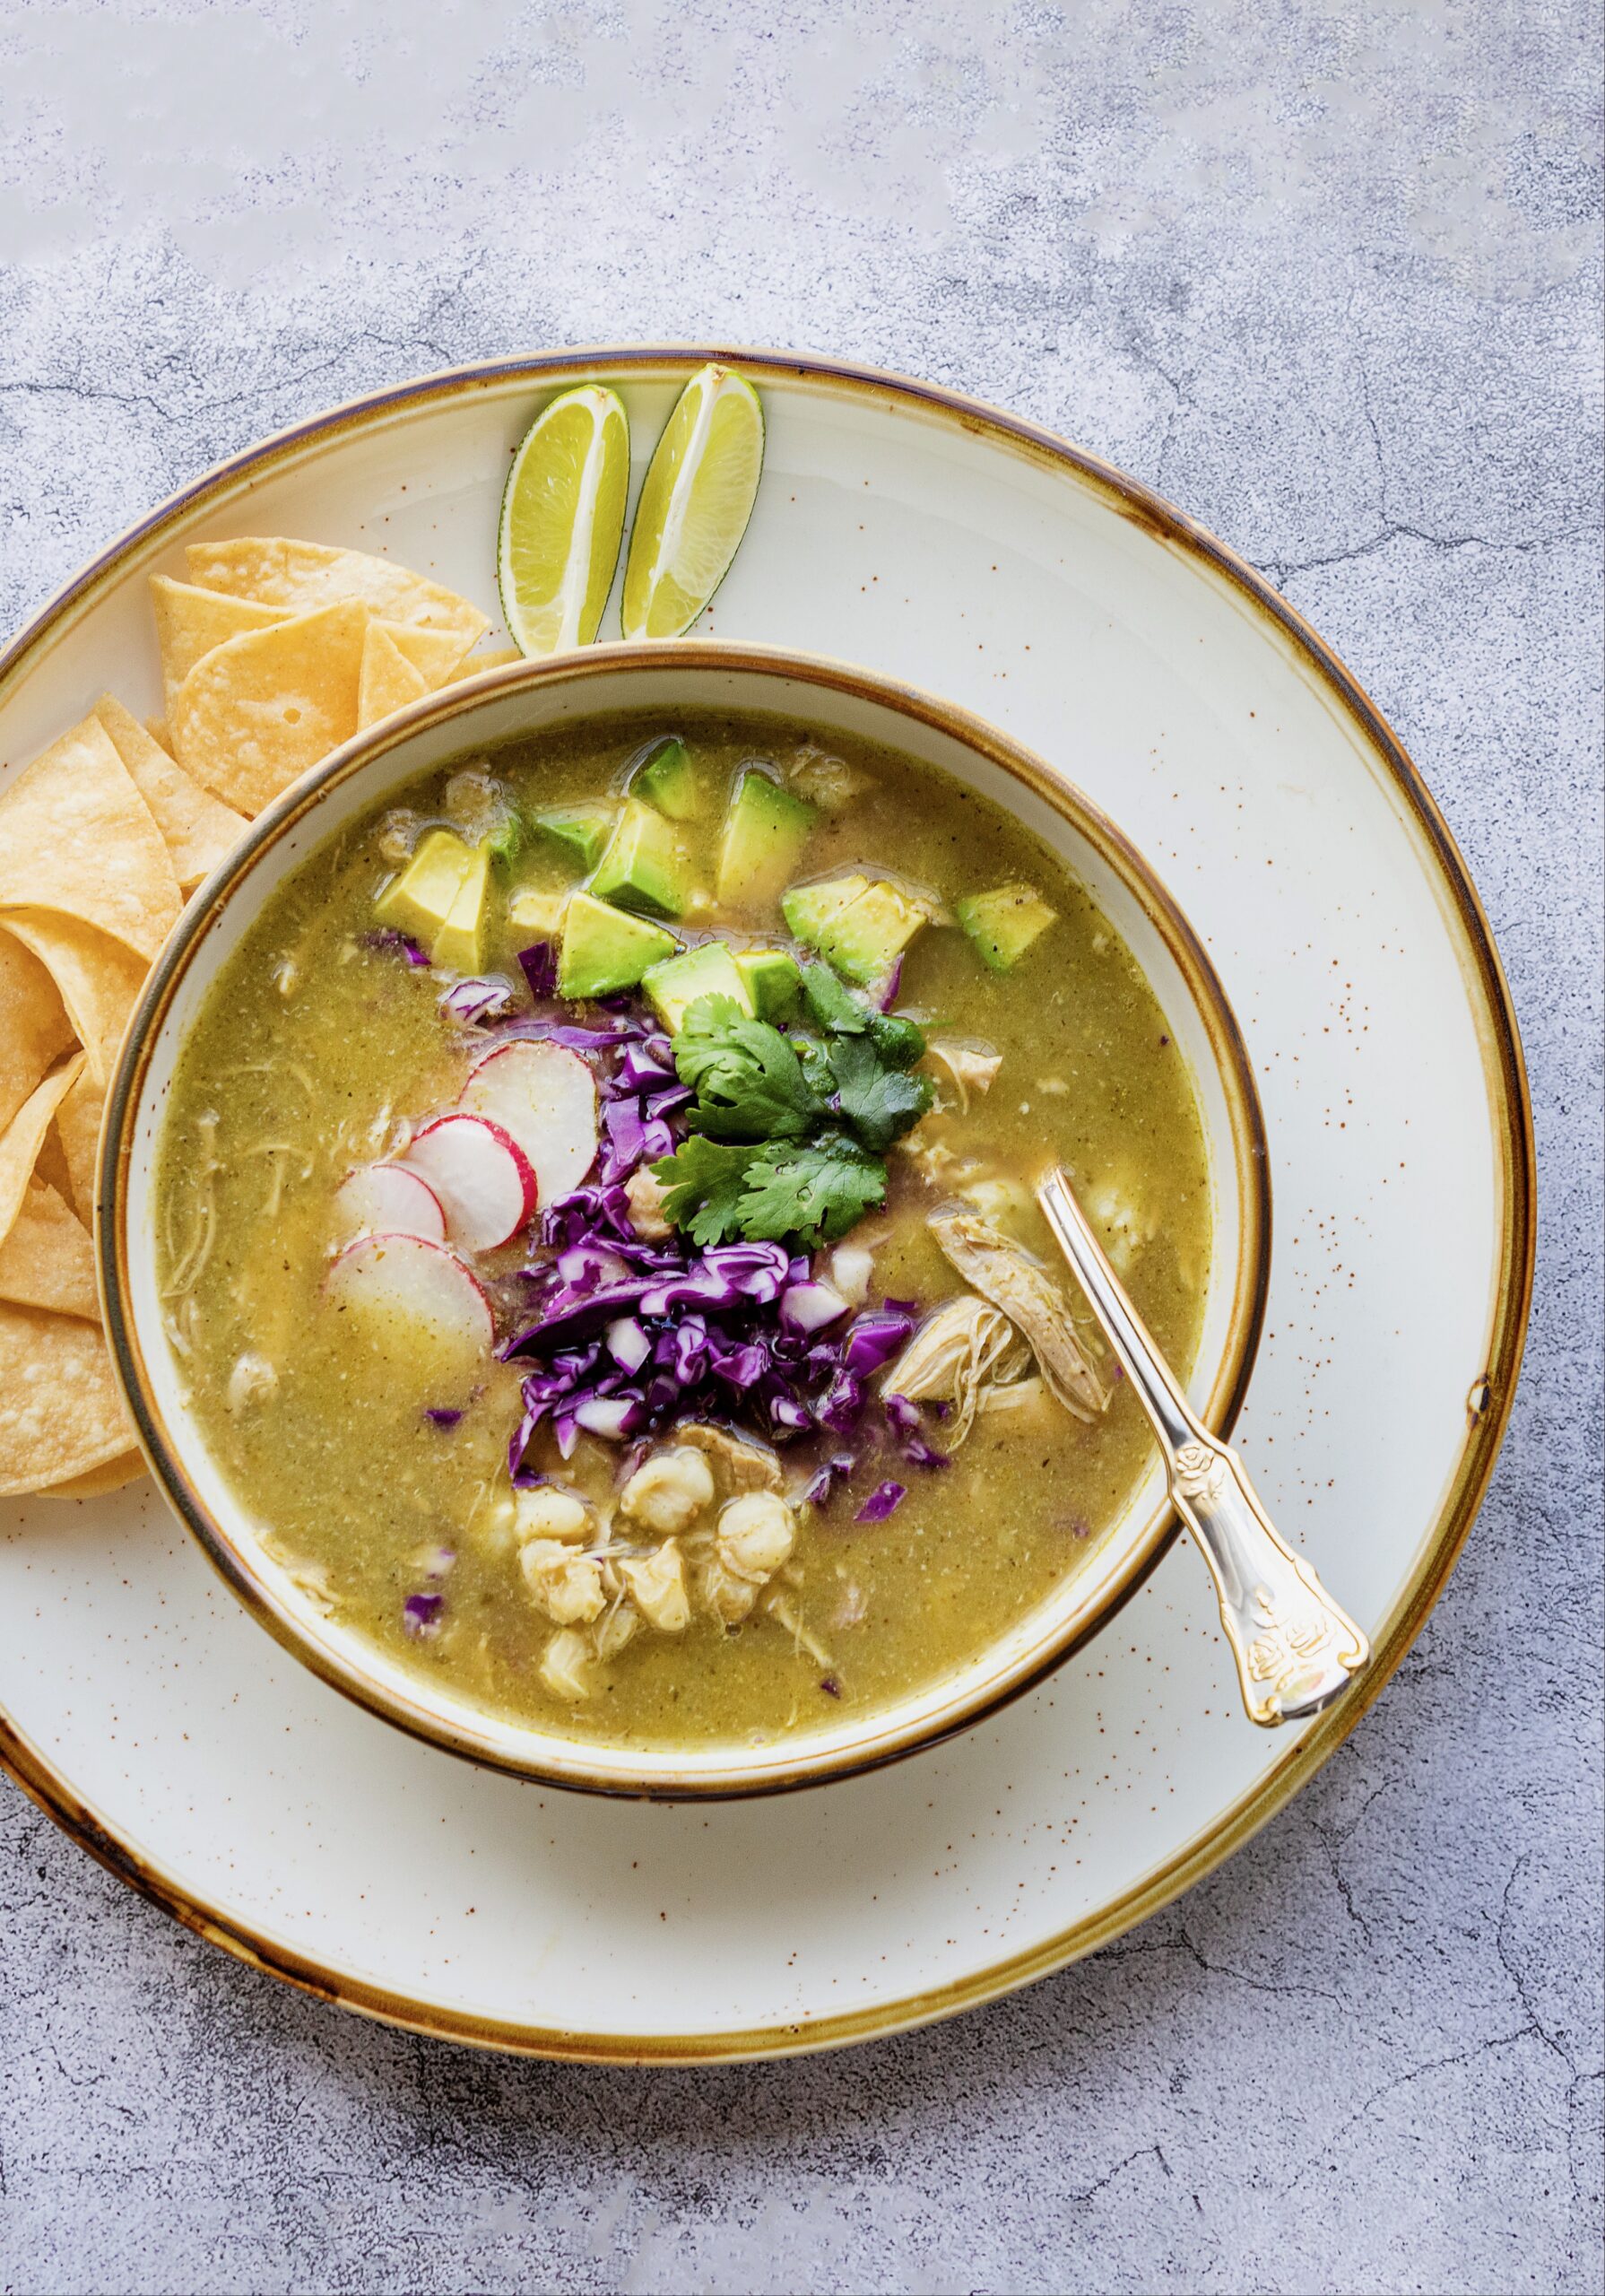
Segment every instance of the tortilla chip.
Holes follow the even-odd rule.
[[[358,722],[361,730],[424,696],[430,689],[422,674],[407,659],[384,624],[371,621],[367,632],[360,670]]]
[[[0,1244],[5,1240],[21,1212],[45,1135],[60,1103],[81,1073],[84,1057],[77,1055],[41,1082],[0,1137]]]
[[[91,1070],[103,1085],[108,1080],[127,1021],[149,968],[118,943],[72,918],[40,910],[14,910],[0,919],[5,930],[25,944],[50,972]]]
[[[126,1455],[133,1447],[133,1430],[115,1378],[104,1336],[97,1326],[79,1318],[0,1301],[0,1495],[13,1495],[62,1484]]]
[[[99,1321],[100,1312],[95,1280],[93,1250],[89,1231],[54,1188],[36,1178],[29,1182],[22,1208],[0,1247],[0,1299]]]
[[[382,620],[379,623],[406,660],[421,674],[428,689],[433,691],[453,682],[468,648],[461,632],[447,632]]]
[[[177,920],[181,904],[178,883],[161,834],[103,726],[91,716],[52,745],[0,795],[0,922],[10,909],[46,909],[81,920],[152,960]]]
[[[520,662],[527,658],[517,647],[506,647],[471,654],[460,661],[454,676],[454,683],[483,672]]]
[[[60,1109],[56,1121],[52,1124],[41,1143],[34,1170],[34,1178],[51,1187],[74,1212],[78,1211],[71,1174],[59,1128]],[[91,1215],[87,1210],[78,1214],[87,1223]],[[70,1091],[62,1105],[65,1107],[74,1096]]]
[[[181,891],[186,893],[208,874],[249,826],[244,817],[200,787],[121,704],[108,693],[96,703],[94,714],[107,732],[164,838]]]
[[[74,1031],[58,992],[47,970],[24,944],[0,926],[0,1134],[56,1060],[74,1041]]]
[[[146,1462],[139,1451],[129,1451],[102,1465],[50,1485],[38,1494],[54,1499],[82,1499],[107,1493],[123,1487],[146,1472]]]
[[[424,630],[460,634],[466,649],[489,628],[488,617],[458,595],[384,558],[358,552],[282,537],[242,537],[189,546],[187,557],[191,583],[260,604],[305,613],[340,602],[360,601],[383,620]]]
[[[67,1177],[67,1195],[79,1218],[92,1233],[98,1150],[104,1113],[106,1081],[96,1077],[87,1064],[56,1109],[53,1138],[61,1150]],[[40,1177],[49,1178],[48,1142],[36,1169]]]
[[[289,618],[282,609],[174,580],[163,575],[151,578],[150,587],[163,679],[165,705],[170,721],[178,694],[195,665],[216,647],[239,636],[276,624]]]
[[[308,613],[219,646],[191,669],[171,718],[178,762],[198,780],[247,814],[256,813],[357,731],[361,658],[369,615],[365,605],[347,603]]]

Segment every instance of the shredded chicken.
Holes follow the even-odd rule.
[[[923,1323],[884,1379],[884,1392],[915,1402],[941,1402],[952,1405],[955,1415],[947,1430],[950,1451],[956,1451],[966,1440],[986,1393],[997,1383],[1019,1377],[1030,1354],[1008,1317],[994,1304],[970,1292],[944,1302]]]
[[[279,1383],[278,1374],[274,1366],[259,1353],[247,1350],[239,1357],[230,1373],[226,1390],[226,1404],[230,1413],[238,1414],[266,1400],[275,1392]]]
[[[1138,1253],[1152,1241],[1158,1230],[1157,1217],[1141,1213],[1117,1181],[1109,1177],[1089,1190],[1084,1199],[1088,1217],[1100,1229],[1107,1255],[1121,1274],[1128,1274]]]
[[[336,1607],[335,1593],[324,1565],[292,1552],[275,1536],[269,1535],[262,1540],[264,1551],[282,1570],[290,1581],[325,1617],[333,1615]]]
[[[828,814],[842,811],[857,796],[873,787],[872,778],[862,770],[811,744],[804,744],[789,765],[786,778],[799,795]]]
[[[381,820],[377,840],[378,849],[383,858],[394,865],[399,866],[410,860],[421,824],[421,817],[414,812],[405,808],[393,808]]]
[[[1032,1207],[1029,1191],[1021,1182],[1007,1177],[994,1175],[959,1182],[956,1191],[983,1219],[999,1229],[1028,1215]]]
[[[172,1211],[170,1191],[167,1214],[167,1237],[169,1258],[175,1263],[161,1295],[164,1300],[179,1300],[193,1291],[210,1257],[215,1239],[217,1217],[214,1197],[216,1174],[223,1168],[216,1152],[220,1118],[212,1110],[196,1118],[195,1127],[199,1139],[195,1165],[196,1198],[190,1235],[181,1256],[176,1251],[172,1231]]]
[[[932,1119],[927,1117],[895,1145],[916,1168],[926,1181],[933,1185],[940,1183],[944,1174],[959,1161],[956,1152],[950,1144],[933,1130]]]
[[[945,1069],[958,1091],[961,1112],[968,1112],[972,1092],[982,1095],[988,1091],[1002,1064],[1002,1055],[992,1046],[979,1039],[933,1037],[927,1040],[926,1053]]]
[[[596,1657],[604,1662],[618,1655],[633,1638],[641,1622],[640,1615],[628,1601],[621,1599],[614,1602],[592,1628],[592,1640]]]
[[[646,1241],[663,1240],[672,1233],[672,1227],[664,1211],[666,1192],[649,1170],[644,1166],[638,1169],[624,1184],[631,1226],[638,1237]]]
[[[867,1613],[867,1607],[862,1588],[855,1581],[847,1580],[843,1587],[840,1598],[832,1617],[831,1623],[839,1630],[849,1630],[862,1623]]]
[[[591,1648],[585,1637],[569,1627],[553,1636],[546,1648],[540,1669],[540,1678],[546,1688],[555,1695],[572,1703],[586,1699],[593,1690]]]
[[[977,1407],[982,1413],[1038,1408],[1045,1404],[1048,1393],[1045,1382],[1038,1376],[1033,1375],[989,1387],[980,1396]]]
[[[959,1274],[1007,1315],[1027,1340],[1054,1394],[1076,1418],[1090,1422],[1106,1408],[1108,1396],[1077,1335],[1068,1299],[1026,1248],[980,1219],[966,1213],[950,1212],[933,1215],[928,1223],[935,1241]]]
[[[506,813],[506,801],[499,786],[483,766],[469,766],[451,774],[444,787],[444,806],[448,817],[474,842],[493,831]]]
[[[779,1491],[783,1483],[778,1457],[769,1447],[739,1438],[721,1427],[695,1422],[677,1430],[680,1441],[706,1454],[733,1494],[757,1490]]]
[[[836,1662],[828,1650],[808,1630],[796,1606],[787,1596],[776,1592],[767,1597],[766,1609],[792,1637],[794,1649],[805,1652],[818,1664],[829,1670],[834,1670]]]
[[[872,1253],[863,1245],[843,1243],[831,1255],[829,1265],[830,1283],[851,1308],[863,1305],[868,1296],[873,1271]]]

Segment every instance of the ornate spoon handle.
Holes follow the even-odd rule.
[[[1366,1635],[1326,1594],[1312,1567],[1291,1553],[1277,1535],[1236,1454],[1202,1425],[1115,1274],[1062,1170],[1054,1169],[1038,1188],[1043,1210],[1153,1427],[1167,1463],[1171,1500],[1202,1550],[1213,1577],[1226,1633],[1236,1657],[1245,1705],[1253,1721],[1269,1726],[1313,1715],[1337,1699],[1371,1657]]]

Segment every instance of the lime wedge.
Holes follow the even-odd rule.
[[[690,378],[657,445],[643,487],[629,549],[623,593],[623,631],[626,639],[667,639],[681,635],[705,608],[727,570],[749,523],[761,469],[764,441],[763,416],[757,394],[742,376],[712,363]]]
[[[585,385],[560,395],[540,414],[517,449],[504,493],[499,539],[499,581],[504,616],[510,634],[525,657],[542,657],[589,643],[595,636],[618,560],[628,493],[629,465],[628,422],[623,406],[612,390]]]

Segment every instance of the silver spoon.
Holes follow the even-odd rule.
[[[1369,1661],[1371,1648],[1364,1633],[1326,1594],[1311,1565],[1292,1554],[1278,1535],[1236,1453],[1202,1427],[1111,1265],[1062,1169],[1054,1170],[1037,1189],[1042,1209],[1157,1435],[1167,1465],[1170,1500],[1202,1550],[1214,1579],[1224,1629],[1236,1657],[1244,1702],[1253,1721],[1269,1727],[1311,1716],[1336,1700]]]

